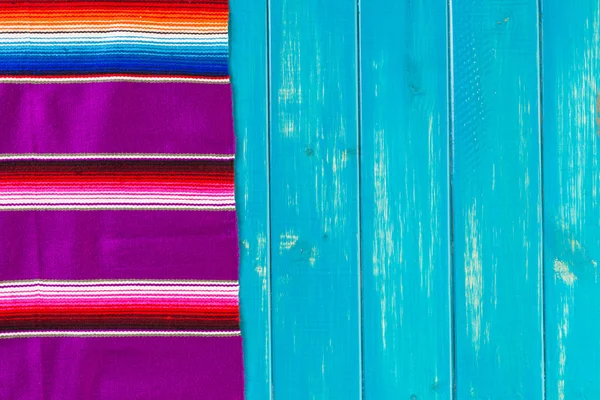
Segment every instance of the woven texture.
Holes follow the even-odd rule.
[[[234,190],[234,140],[228,67],[228,6],[226,0],[182,1],[176,0],[0,1],[0,398],[12,400],[139,399],[243,399],[243,378],[239,312],[238,253]]]

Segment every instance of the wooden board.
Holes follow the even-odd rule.
[[[339,0],[231,0],[231,66],[234,90],[237,143],[237,198],[240,227],[241,295],[247,399],[457,399],[539,399],[560,400],[600,398],[600,340],[597,334],[600,317],[600,293],[597,264],[600,257],[599,146],[600,6],[597,1],[519,0],[431,0],[350,2]]]
[[[454,235],[456,371],[457,399],[542,399],[543,393],[542,224],[539,103],[538,15],[535,2],[527,0],[499,1],[454,0],[452,4],[453,127],[454,151],[453,191]]]
[[[242,332],[244,352],[245,394],[247,399],[260,399],[269,400],[271,396],[270,264],[270,252],[271,244],[269,230],[270,222],[268,169],[269,165],[268,130],[268,87],[267,6],[265,1],[260,8],[253,0],[230,0],[230,40],[232,44],[230,54],[230,70],[234,92],[234,113],[236,140],[236,201],[239,229],[240,263],[240,302],[242,317]]]
[[[364,377],[365,399],[449,399],[452,391],[451,271],[450,266],[449,203],[449,150],[447,40],[446,1],[424,0],[411,2],[376,0],[362,3],[360,16],[361,34],[361,175]]]
[[[357,122],[356,13],[354,2],[310,0],[270,0],[270,47],[271,104],[270,171],[272,279],[272,332],[274,397],[278,399],[359,399],[361,390],[359,290],[358,143]]]
[[[600,398],[600,287],[598,265],[600,258],[600,96],[600,4],[594,0],[580,0],[569,2],[545,0],[543,4],[544,15],[543,32],[544,177],[545,253],[547,373],[547,400],[592,399]]]

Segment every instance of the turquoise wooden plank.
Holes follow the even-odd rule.
[[[547,368],[547,400],[600,399],[600,288],[598,266],[600,258],[600,156],[600,34],[600,5],[597,0],[579,0],[568,2],[553,0],[544,0],[543,5],[544,15],[543,28],[544,180],[544,216]]]
[[[274,398],[279,399],[358,399],[361,391],[358,250],[358,174],[356,9],[354,2],[338,0],[271,0],[270,12],[271,74],[271,177],[270,181],[272,234],[273,364]]]
[[[543,393],[542,233],[541,179],[539,111],[539,48],[538,13],[535,1],[525,0],[502,1],[452,0],[453,116],[454,153],[453,190],[455,297],[456,377],[458,399],[542,399]]]
[[[362,2],[360,13],[361,33],[361,177],[362,239],[364,391],[366,399],[450,399],[452,391],[450,251],[449,228],[449,172],[447,34],[447,2],[439,0],[420,0],[408,2],[384,0]]]
[[[267,87],[268,83],[267,36],[267,2],[259,3],[253,0],[230,0],[230,71],[232,82],[234,106],[234,120],[236,136],[236,197],[238,217],[240,246],[240,298],[245,377],[245,397],[249,400],[267,400],[271,398],[270,315],[270,252],[268,182],[268,104]]]

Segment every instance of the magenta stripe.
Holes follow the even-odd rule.
[[[9,399],[30,400],[49,399],[76,400],[96,398],[111,399],[136,398],[175,399],[200,399],[208,397],[207,392],[214,399],[242,400],[243,396],[242,337],[209,338],[201,337],[167,337],[145,338],[133,337],[129,338],[37,338],[4,340],[0,341],[0,370],[7,372],[0,375],[0,387],[4,388],[2,395]]]
[[[108,299],[102,299],[100,298],[93,301],[91,300],[82,301],[80,300],[74,301],[71,299],[57,299],[50,301],[46,300],[42,301],[12,301],[9,303],[1,304],[0,309],[9,309],[13,307],[30,306],[57,305],[56,304],[69,306],[70,305],[76,306],[97,305],[145,305],[143,304],[152,305],[177,306],[207,306],[214,305],[237,306],[238,302],[234,300],[224,301],[172,301],[168,300],[160,301],[135,300],[127,301],[127,299],[120,300]]]
[[[236,212],[184,211],[22,211],[18,212],[0,212],[0,276],[0,280],[47,279],[176,279],[238,280],[238,250],[236,236]],[[30,248],[35,251],[23,251]]]
[[[229,84],[148,83],[115,82],[101,83],[28,85],[0,84],[0,125],[2,132],[0,143],[0,153],[162,153],[233,154],[235,149],[233,130],[231,99],[231,88]],[[52,105],[52,113],[48,113],[48,105]]]

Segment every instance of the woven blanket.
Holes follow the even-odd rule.
[[[228,72],[228,6],[225,0],[0,0],[0,399],[7,400],[158,399],[243,399],[242,357],[238,300],[238,255],[233,172],[234,148],[231,95]]]

